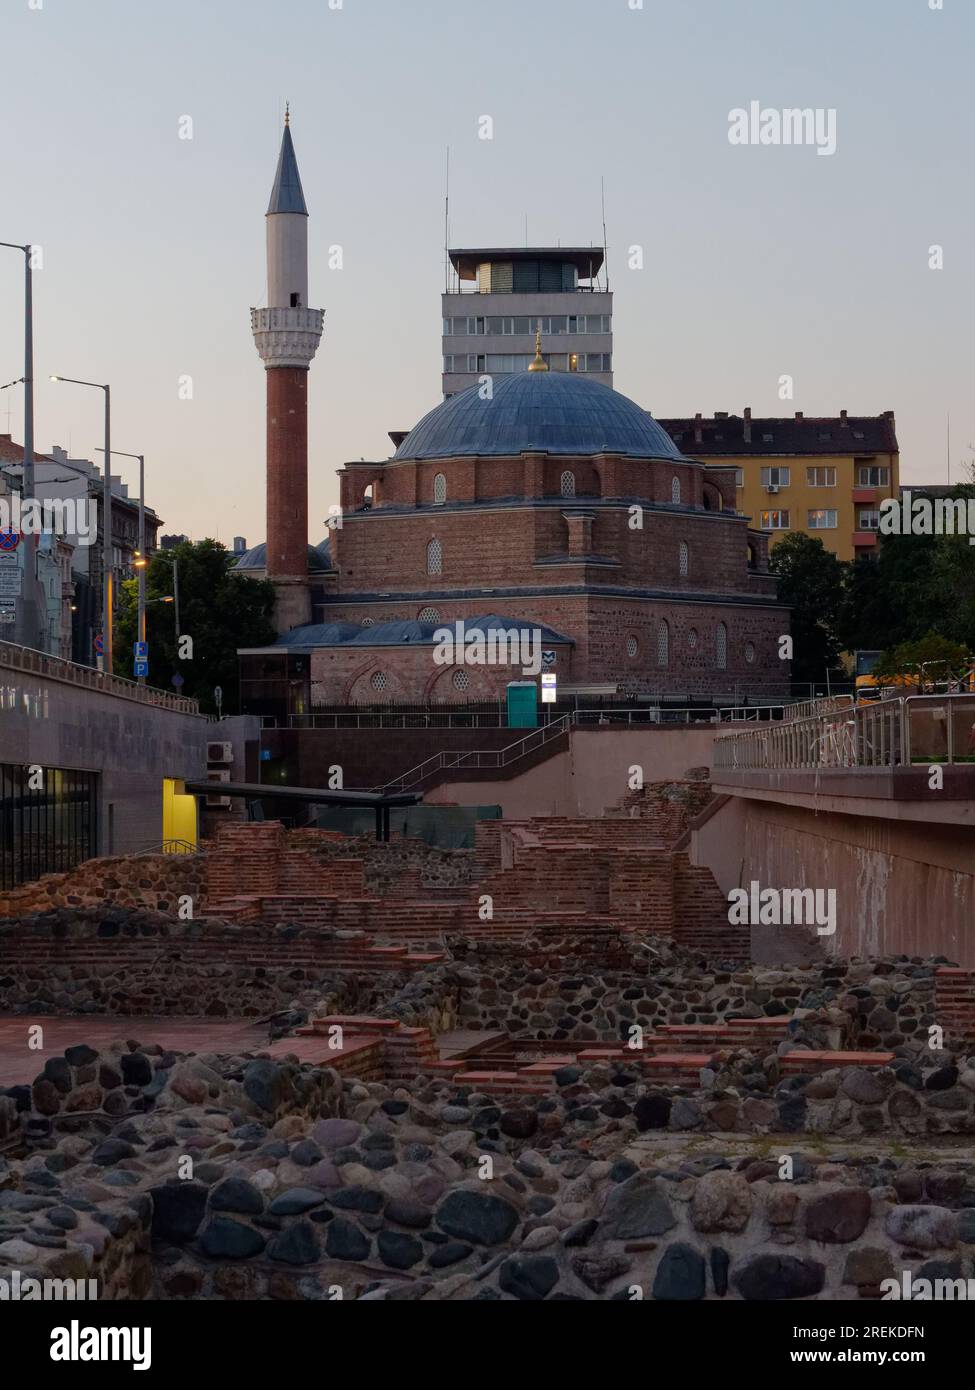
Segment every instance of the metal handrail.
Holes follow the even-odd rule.
[[[0,641],[0,667],[42,677],[46,679],[95,690],[108,694],[190,715],[200,716],[198,700],[172,694],[154,687],[140,685],[136,682],[33,649]]]

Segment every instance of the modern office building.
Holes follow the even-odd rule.
[[[606,278],[599,279],[604,266],[603,248],[547,248],[450,250],[450,279],[442,300],[443,330],[443,392],[446,399],[487,377],[494,378],[527,371],[534,358],[535,336],[540,329],[546,344],[545,361],[551,371],[583,373],[612,388],[612,298]]]
[[[800,412],[788,417],[754,418],[747,407],[741,417],[718,411],[711,417],[659,419],[660,423],[684,454],[706,463],[736,466],[736,506],[757,528],[770,533],[772,546],[789,531],[801,531],[819,539],[843,561],[876,552],[880,505],[884,499],[899,496],[899,454],[893,411],[869,417],[851,416],[843,409],[838,417],[809,417]]]

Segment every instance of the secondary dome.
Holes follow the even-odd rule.
[[[244,553],[236,562],[234,569],[242,573],[253,571],[260,572],[266,570],[266,543],[262,542]],[[331,559],[327,542],[323,542],[319,547],[309,545],[307,551],[308,568],[310,573],[328,572],[331,568]]]
[[[396,450],[394,460],[445,458],[464,455],[505,456],[537,451],[563,455],[619,454],[644,458],[682,458],[672,439],[649,414],[630,399],[592,379],[570,372],[517,373],[496,378],[492,399],[482,399],[480,386],[473,386],[437,406],[421,420]]]

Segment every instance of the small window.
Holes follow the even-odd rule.
[[[439,539],[433,539],[428,543],[427,552],[427,575],[441,575],[443,571],[443,553],[442,544]]]
[[[674,476],[672,480],[671,490],[672,504],[680,504],[681,500],[681,485],[679,476]]]
[[[879,530],[880,518],[880,513],[878,509],[865,509],[858,512],[858,529],[862,531],[875,530]]]
[[[683,578],[689,575],[690,552],[688,543],[682,540],[679,545],[679,573]]]
[[[771,466],[761,468],[761,482],[762,486],[788,487],[790,485],[791,471],[789,467]]]
[[[441,619],[439,611],[435,608],[431,607],[425,607],[418,613],[418,621],[429,623],[439,623]]]
[[[435,505],[441,505],[445,504],[447,495],[447,484],[445,475],[439,473],[434,477],[433,492],[433,500]]]
[[[458,669],[453,673],[452,680],[454,688],[460,691],[465,691],[469,689],[470,683],[470,677],[468,672],[462,669]]]
[[[698,634],[696,629],[691,628],[688,633],[687,638],[687,645],[690,650],[695,650],[698,645]]]
[[[763,433],[762,438],[763,443],[772,443],[774,438],[773,433]]]
[[[300,295],[297,291],[290,294],[290,307],[295,308],[301,307],[300,302]]]
[[[560,486],[561,496],[565,498],[570,498],[576,496],[576,487],[574,474],[570,471],[566,471],[561,474]]]
[[[788,530],[790,526],[790,510],[761,511],[761,530]]]
[[[756,649],[754,643],[750,641],[745,644],[745,659],[747,663],[754,664],[756,657]]]
[[[727,667],[727,628],[723,623],[719,623],[715,635],[715,665],[718,670],[725,670]]]
[[[736,488],[740,489],[744,487],[745,479],[743,468],[736,468],[735,475]]]
[[[362,628],[369,628],[375,625],[375,619],[366,617],[362,621]]]
[[[665,621],[660,621],[657,630],[657,666],[663,668],[667,666],[669,661],[669,624]]]
[[[835,529],[837,525],[837,511],[833,509],[808,510],[807,517],[807,529]]]
[[[857,480],[858,486],[867,487],[889,486],[889,468],[885,466],[864,465],[857,468]]]
[[[832,466],[812,466],[806,468],[807,484],[811,487],[834,487],[836,483],[836,468]]]
[[[639,645],[636,637],[630,634],[626,641],[626,652],[628,657],[632,659],[638,655]]]
[[[378,692],[386,691],[388,685],[388,680],[386,672],[378,671],[372,674],[371,681],[372,688]]]

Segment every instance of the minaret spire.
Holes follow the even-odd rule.
[[[267,386],[267,523],[266,576],[276,584],[275,622],[281,633],[311,620],[307,565],[308,532],[307,495],[307,377],[323,331],[324,312],[308,306],[308,218],[291,131],[288,105],[276,173],[266,217],[268,306],[252,310],[252,330],[258,351],[265,365]]]

